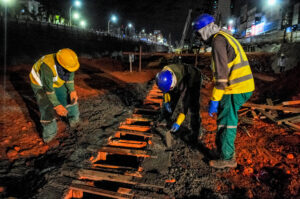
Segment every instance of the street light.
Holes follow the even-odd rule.
[[[84,28],[86,27],[86,21],[82,20],[80,22],[80,26]]]
[[[132,24],[130,22],[128,25],[129,28],[132,28]]]
[[[15,0],[0,0],[0,3],[3,4],[5,5],[3,6],[9,6],[13,4]]]
[[[80,15],[78,12],[75,12],[73,15],[74,20],[75,19],[79,19]]]
[[[228,21],[229,25],[232,25],[233,23],[233,19],[231,19]]]
[[[268,0],[268,4],[271,6],[275,5],[276,4],[276,0]]]
[[[111,20],[113,23],[116,23],[118,19],[117,18],[115,15],[112,15],[109,20],[108,23],[108,28],[107,32],[109,35],[110,30],[109,29]]]
[[[71,27],[72,24],[72,12],[73,4],[72,4],[69,10],[69,21]],[[77,0],[74,2],[74,4],[76,7],[80,7],[81,5],[81,1]]]

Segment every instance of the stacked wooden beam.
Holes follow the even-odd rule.
[[[296,130],[300,130],[300,125],[296,124],[300,122],[300,110],[299,106],[295,107],[296,105],[300,105],[300,100],[294,101],[286,101],[276,105],[274,105],[272,100],[269,98],[266,100],[267,104],[263,104],[245,103],[242,108],[239,112],[239,116],[244,116],[249,113],[250,111],[254,119],[258,119],[258,118],[262,119],[267,118],[272,121],[278,124],[278,125],[282,125],[291,129]]]

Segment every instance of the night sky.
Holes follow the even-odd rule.
[[[106,30],[108,20],[111,14],[116,14],[119,18],[118,25],[125,25],[131,22],[135,27],[138,33],[143,27],[148,32],[155,30],[161,30],[167,39],[170,32],[173,41],[180,40],[187,15],[190,8],[193,8],[193,18],[206,10],[203,4],[207,3],[207,0],[81,0],[83,4],[81,9],[84,13],[90,27],[98,29]],[[43,0],[39,0],[44,4],[50,4],[53,6],[58,6],[65,9],[60,10],[66,14],[65,10],[69,8],[71,1],[63,1],[53,0],[49,1]]]

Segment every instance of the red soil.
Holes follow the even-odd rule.
[[[59,139],[68,136],[68,134],[65,130],[67,126],[64,122],[58,120],[58,134],[55,140],[52,141],[48,144],[43,143],[42,139],[37,131],[35,123],[32,119],[27,107],[27,103],[36,103],[32,93],[28,76],[32,66],[30,65],[19,65],[17,66],[12,66],[8,68],[6,79],[6,94],[0,100],[4,114],[0,114],[0,125],[3,130],[0,135],[0,161],[4,159],[13,160],[19,158],[31,157],[38,156],[45,153],[51,148],[59,145]],[[80,59],[81,67],[76,73],[75,78],[75,90],[76,88],[80,100],[96,96],[100,96],[109,91],[112,85],[124,86],[129,83],[141,83],[146,82],[152,79],[158,71],[157,69],[145,69],[141,72],[135,72],[131,73],[127,71],[119,71],[122,67],[120,63],[114,60],[114,66],[112,66],[112,60],[108,59],[91,60],[83,58]],[[3,93],[3,87],[1,84],[0,88],[0,92]],[[35,109],[34,114],[39,114]]]

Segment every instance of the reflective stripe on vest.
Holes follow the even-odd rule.
[[[223,35],[228,41],[228,42],[233,48],[235,52],[236,56],[234,60],[231,62],[233,62],[237,59],[240,58],[240,59],[239,63],[233,63],[233,64],[231,68],[229,65],[228,63],[228,68],[230,68],[230,76],[232,73],[232,71],[234,71],[243,67],[250,67],[247,59],[248,58],[244,59],[243,54],[245,54],[243,50],[240,47],[236,40],[230,35],[224,32],[221,31],[214,36],[215,37],[219,34]],[[220,79],[216,79],[217,75],[215,68],[214,74],[215,80],[217,82],[227,82],[227,86],[229,86],[235,84],[240,83],[247,80],[253,79],[253,77],[252,73],[247,75],[230,80]],[[213,66],[215,67],[215,65],[213,60],[212,58]]]
[[[59,83],[59,79],[57,69],[57,67],[54,63],[52,67],[48,65],[50,63],[45,63],[44,60],[45,58],[48,59],[50,58],[48,57],[53,55],[47,55],[45,56],[44,56],[34,64],[34,67],[33,65],[30,75],[31,73],[31,78],[33,78],[36,83],[40,86],[43,86],[40,75],[39,70],[40,72],[40,66],[44,63],[50,68],[53,73],[53,80],[54,88],[56,83],[58,84],[62,84],[60,83],[65,81],[61,80],[60,81]]]

